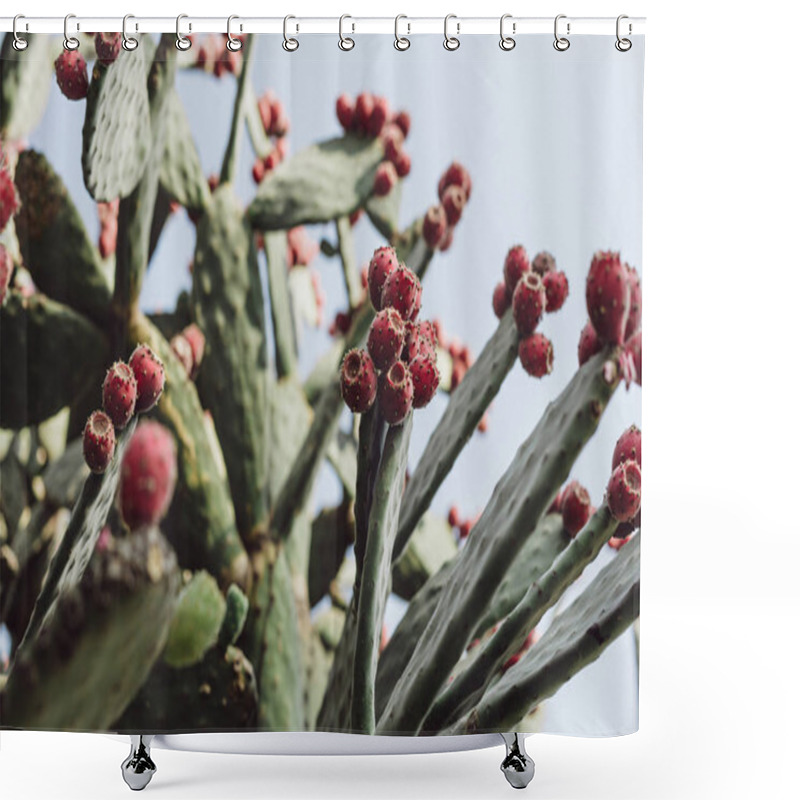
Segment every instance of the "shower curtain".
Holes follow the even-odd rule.
[[[572,36],[562,52],[547,35],[526,36],[504,51],[495,36],[467,36],[450,52],[436,36],[412,36],[405,51],[384,35],[356,35],[349,51],[330,35],[298,36],[298,47],[278,35],[243,35],[240,49],[218,34],[196,35],[176,46],[176,35],[80,34],[70,51],[57,36],[27,35],[27,49],[17,50],[9,32],[2,45],[0,224],[0,728],[127,732],[304,731],[415,735],[534,731],[600,736],[630,733],[638,727],[638,616],[641,497],[642,142],[643,36],[621,51],[614,36]]]

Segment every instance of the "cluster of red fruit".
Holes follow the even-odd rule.
[[[288,153],[288,141],[286,137],[289,130],[289,118],[282,103],[270,89],[258,101],[258,109],[262,125],[266,135],[273,140],[273,148],[264,158],[257,159],[252,169],[252,177],[257,184],[261,183],[265,176],[273,171],[286,157]]]
[[[88,95],[89,82],[87,62],[79,50],[74,50],[64,50],[57,58],[54,65],[57,83],[63,95],[70,100],[82,100]],[[108,65],[115,61],[119,55],[121,47],[121,33],[95,33],[95,48],[98,60],[102,64]]]
[[[183,366],[190,380],[194,380],[201,364],[205,348],[205,339],[204,335],[198,326],[192,323],[170,339],[171,349]]]
[[[453,162],[445,171],[439,180],[438,193],[440,203],[429,208],[423,220],[423,236],[429,248],[447,251],[452,243],[455,226],[460,220],[464,209],[471,195],[472,183],[470,174],[459,162]]]
[[[194,66],[199,69],[212,72],[215,77],[219,78],[228,73],[238,77],[241,70],[243,47],[233,52],[227,48],[227,34],[209,34],[203,38],[197,50],[197,54]],[[244,42],[247,34],[240,34],[238,38]],[[195,37],[190,35],[189,38],[194,46]]]
[[[437,363],[435,329],[429,321],[416,322],[421,306],[422,287],[418,277],[398,260],[393,247],[381,247],[376,250],[368,268],[368,293],[377,313],[369,332],[366,350],[354,349],[347,353],[341,366],[340,381],[342,395],[349,408],[356,413],[365,413],[377,399],[382,418],[390,425],[398,424],[406,418],[412,407],[421,408],[429,403],[438,388],[440,378]]]
[[[361,92],[354,101],[348,94],[339,95],[336,102],[336,111],[337,117],[345,132],[372,138],[380,137],[383,145],[384,159],[376,170],[372,192],[378,197],[387,196],[399,179],[407,176],[411,168],[411,160],[403,145],[410,132],[410,116],[407,111],[392,112],[387,98],[367,92]]]
[[[471,518],[462,518],[458,509],[455,505],[449,509],[448,516],[448,524],[456,530],[459,539],[463,540],[467,538],[480,517],[480,512]]]
[[[593,257],[586,285],[586,299],[589,319],[580,336],[578,351],[579,364],[583,364],[602,349],[605,344],[624,345],[623,372],[628,383],[632,379],[641,386],[642,380],[642,291],[640,279],[636,269],[621,261],[619,252],[599,251]]]
[[[492,300],[494,312],[499,319],[511,308],[520,339],[518,352],[523,368],[534,377],[540,378],[552,372],[553,348],[551,341],[536,329],[544,313],[554,313],[562,307],[569,293],[569,285],[566,275],[557,269],[553,256],[546,252],[539,252],[531,262],[523,245],[516,245],[508,251],[504,265],[504,280],[495,287]]]

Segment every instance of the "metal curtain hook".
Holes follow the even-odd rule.
[[[568,38],[559,35],[559,21],[562,19],[567,19],[567,15],[560,14],[555,17],[554,24],[554,35],[555,39],[554,44],[555,49],[561,52],[565,51],[569,48],[571,43]],[[566,30],[567,37],[570,33],[570,23],[567,21]]]
[[[183,36],[180,29],[181,20],[188,18],[188,14],[179,14],[176,19],[176,40],[175,45],[178,50],[182,51],[186,51],[190,49],[192,45],[191,39]],[[190,29],[191,31],[191,24]]]
[[[233,36],[232,31],[232,21],[240,18],[235,15],[228,16],[227,27],[227,39],[226,47],[231,52],[236,52],[242,49],[243,41]],[[240,24],[240,33],[243,27]]]
[[[401,19],[407,19],[406,15],[402,14],[395,17],[395,38],[394,47],[399,51],[406,51],[411,45],[410,39],[399,35],[399,23]],[[407,31],[410,35],[410,23],[407,23]]]
[[[460,46],[460,40],[455,36],[450,36],[448,32],[449,21],[452,19],[457,19],[456,14],[448,14],[444,20],[444,40],[443,44],[444,48],[451,52],[457,50]],[[460,33],[460,23],[456,22],[456,34]]]
[[[25,50],[28,46],[28,41],[20,36],[18,30],[18,23],[20,19],[25,19],[25,15],[18,14],[13,19],[12,34],[13,32],[13,40],[12,44],[15,50],[20,52]],[[27,32],[28,27],[26,22],[25,28]]]
[[[139,41],[134,37],[128,36],[127,31],[127,23],[129,19],[135,19],[134,15],[128,14],[123,17],[122,30],[122,47],[128,51],[133,51],[138,47]],[[136,28],[138,31],[138,24]]]
[[[297,50],[299,46],[299,41],[295,38],[288,37],[288,22],[297,18],[291,15],[287,15],[284,19],[283,30],[283,34],[284,40],[282,44],[284,50],[288,52],[293,52]]]
[[[628,38],[622,38],[620,34],[622,20],[630,18],[626,15],[621,15],[617,17],[616,26],[616,39],[615,46],[618,51],[622,52],[626,52],[630,50],[632,46],[632,41]],[[632,34],[632,25],[628,22],[628,34]]]
[[[345,19],[353,19],[349,14],[343,14],[339,20],[339,40],[338,45],[341,50],[345,51],[349,51],[353,49],[355,45],[354,39],[344,36],[343,31],[343,27]],[[355,32],[355,24],[351,22],[352,31]]]
[[[512,19],[512,14],[503,14],[500,20],[500,40],[499,45],[502,50],[507,51],[513,50],[516,45],[516,40],[511,36],[506,36],[504,32],[504,27],[506,19]],[[516,24],[512,22],[512,32],[516,33]]]
[[[65,50],[70,51],[77,50],[80,46],[80,40],[77,38],[70,35],[68,27],[70,19],[76,19],[75,14],[67,14],[64,19],[64,37],[63,46]],[[79,24],[77,28],[79,31]]]

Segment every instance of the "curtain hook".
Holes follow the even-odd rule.
[[[191,39],[185,37],[181,34],[180,25],[182,19],[188,18],[188,14],[179,14],[176,19],[176,39],[175,46],[180,51],[186,51],[190,49],[192,45]],[[190,25],[190,31],[191,29],[191,23]]]
[[[338,45],[341,50],[345,51],[349,51],[353,49],[355,45],[354,39],[343,35],[343,24],[346,19],[353,19],[349,14],[343,14],[339,20],[339,40]],[[352,32],[355,32],[355,24],[351,22]]]
[[[232,21],[240,18],[235,15],[228,16],[227,27],[227,36],[228,40],[226,46],[230,52],[236,52],[242,49],[243,45],[242,40],[233,36],[232,31]],[[243,27],[240,24],[240,33]]]
[[[64,37],[63,46],[65,50],[70,51],[77,50],[80,46],[80,40],[77,38],[70,35],[68,28],[69,20],[76,18],[75,14],[67,14],[64,19]],[[79,24],[75,27],[79,30]]]
[[[402,14],[395,17],[395,38],[394,47],[400,51],[408,50],[411,45],[410,39],[405,37],[400,37],[399,32],[399,23],[401,19],[407,19],[406,15]],[[410,35],[410,23],[407,23],[407,31]]]
[[[299,47],[299,41],[295,38],[290,38],[288,35],[288,24],[290,20],[296,19],[296,16],[288,15],[284,18],[283,33],[284,40],[282,44],[284,50],[288,52],[295,52]]]
[[[127,31],[127,23],[129,19],[135,19],[134,15],[128,14],[123,17],[122,30],[122,47],[128,51],[133,51],[139,46],[139,40],[134,37],[128,36]],[[138,24],[134,27],[138,30]]]
[[[24,51],[28,46],[29,42],[20,36],[18,30],[18,21],[27,18],[23,15],[19,14],[13,17],[12,34],[13,32],[13,41],[12,43],[15,50],[19,52]],[[25,30],[28,31],[28,26],[26,22],[25,26]]]
[[[559,21],[562,19],[567,19],[567,15],[560,14],[555,17],[554,26],[554,35],[555,39],[553,47],[560,52],[563,52],[569,49],[571,43],[568,38],[559,35]],[[570,24],[568,20],[566,27],[566,35],[570,35]]]
[[[620,34],[621,26],[621,21],[630,18],[626,15],[621,15],[617,17],[616,26],[616,39],[615,46],[618,51],[622,52],[626,52],[630,50],[632,46],[632,41],[628,38],[622,38]],[[632,25],[628,22],[628,34],[632,34]]]
[[[504,24],[507,19],[512,19],[512,14],[503,14],[500,20],[500,40],[499,45],[501,49],[507,52],[513,50],[516,45],[516,40],[511,36],[506,36],[504,32]],[[516,33],[516,24],[512,21],[512,33]]]
[[[444,40],[443,45],[445,49],[451,52],[457,50],[460,46],[460,41],[457,37],[458,33],[460,33],[460,23],[456,22],[456,36],[450,36],[448,32],[448,27],[450,19],[457,19],[456,14],[448,14],[444,20]]]

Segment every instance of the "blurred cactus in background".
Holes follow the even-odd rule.
[[[194,52],[177,53],[173,36],[146,37],[129,53],[111,33],[82,38],[84,58],[59,56],[53,38],[31,35],[28,51],[16,53],[7,34],[1,47],[0,122],[0,620],[12,636],[12,658],[0,674],[0,724],[6,727],[144,732],[171,730],[313,730],[421,734],[525,730],[535,709],[599,654],[638,618],[641,432],[631,427],[608,456],[609,489],[597,508],[570,472],[620,384],[641,381],[641,290],[638,274],[614,252],[597,252],[583,287],[570,287],[552,255],[512,243],[493,295],[470,313],[498,316],[497,328],[476,356],[424,315],[425,276],[469,219],[472,179],[464,164],[442,164],[442,177],[415,175],[407,148],[412,116],[371,94],[331,97],[329,111],[343,127],[341,136],[289,154],[289,115],[272,91],[257,99],[249,78],[256,38],[229,54],[217,36],[196,41]],[[431,503],[473,434],[488,429],[487,412],[518,359],[536,387],[566,354],[541,331],[565,302],[583,302],[588,314],[574,376],[532,430],[519,430],[519,449],[478,517],[438,516]],[[41,120],[54,75],[64,95],[85,107],[81,169],[86,189],[98,205],[101,236],[92,242],[67,188],[44,154],[27,148],[25,138]],[[216,177],[205,176],[174,81],[177,69],[192,68],[237,84],[230,132]],[[145,314],[138,301],[166,218],[183,207],[197,228],[190,287],[171,310]],[[322,291],[307,266],[319,253],[340,264],[348,306],[329,315],[333,342],[306,377],[299,374],[299,308],[317,325],[324,313]],[[438,391],[448,398],[416,464],[408,464],[412,425]],[[410,176],[430,183],[433,202],[405,229],[398,222],[403,185]],[[537,634],[536,628],[608,543],[616,550],[587,586]],[[244,208],[233,190],[244,135],[254,153],[255,198]],[[318,508],[312,494],[326,461],[341,483],[341,504]],[[358,253],[352,229],[363,214],[386,242],[373,253]],[[390,593],[409,602],[397,628],[389,634],[384,619]],[[315,241],[304,226],[332,222],[337,241]]]

